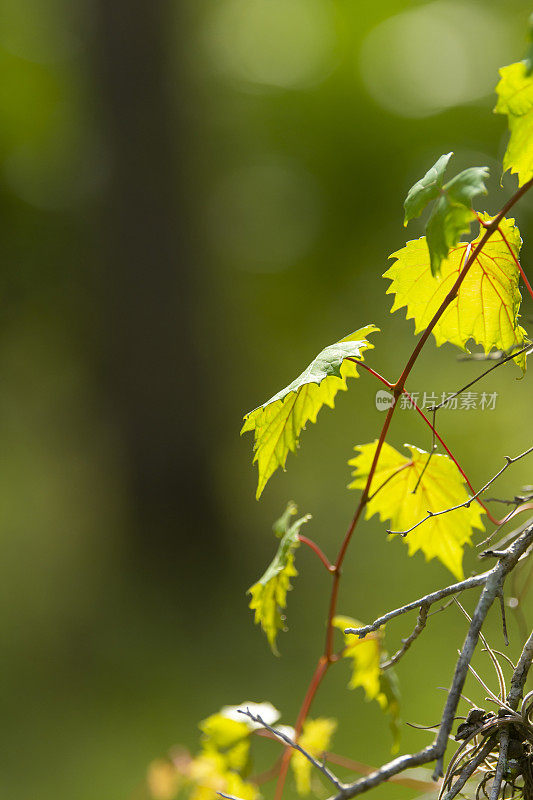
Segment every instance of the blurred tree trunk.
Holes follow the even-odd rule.
[[[194,216],[187,172],[194,141],[193,131],[187,130],[183,112],[187,107],[187,77],[177,58],[169,64],[170,43],[176,50],[186,31],[177,25],[177,10],[164,0],[94,0],[97,20],[95,48],[96,88],[110,175],[102,224],[105,254],[101,285],[103,316],[102,348],[106,382],[113,412],[120,427],[130,468],[131,488],[142,562],[154,556],[157,571],[167,567],[176,580],[178,571],[190,571],[191,561],[201,558],[204,578],[219,565],[223,536],[213,500],[205,420],[207,392],[197,346],[199,286],[202,280],[202,256],[194,239]]]

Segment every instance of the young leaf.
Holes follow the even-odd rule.
[[[380,330],[373,325],[368,325],[321,351],[302,374],[286,387],[260,406],[247,414],[241,432],[254,431],[254,462],[258,463],[258,484],[256,497],[259,498],[269,478],[278,467],[284,468],[289,451],[294,452],[298,446],[300,433],[308,421],[315,422],[320,408],[325,404],[333,408],[335,395],[340,390],[346,390],[347,377],[358,377],[356,365],[349,358],[363,360],[362,352],[374,347],[365,337]]]
[[[350,690],[361,686],[364,690],[367,700],[377,699],[381,691],[380,682],[380,665],[382,634],[380,631],[367,635],[361,639],[352,634],[344,634],[344,630],[349,627],[357,628],[363,626],[360,622],[348,616],[340,615],[333,618],[333,625],[343,632],[345,644],[343,656],[352,660],[352,673],[349,685]]]
[[[267,637],[274,654],[279,655],[276,644],[276,637],[279,630],[284,630],[284,617],[281,612],[286,606],[286,596],[291,587],[290,578],[298,575],[294,565],[294,551],[299,544],[298,535],[301,526],[310,519],[310,515],[306,515],[289,526],[280,542],[275,557],[262,577],[248,591],[252,598],[249,604],[249,608],[255,611],[255,623],[260,624]],[[286,523],[288,525],[288,517]]]
[[[431,271],[433,276],[439,275],[442,263],[448,256],[449,252],[459,241],[462,235],[469,232],[471,224],[475,217],[471,207],[471,201],[476,195],[487,192],[483,181],[488,177],[488,169],[484,167],[473,167],[465,170],[459,174],[443,187],[441,196],[436,201],[426,228],[427,243],[430,256]]]
[[[433,329],[437,346],[449,342],[468,352],[467,343],[471,339],[482,346],[487,354],[493,347],[506,351],[523,347],[528,335],[518,323],[521,296],[518,285],[520,275],[517,264],[521,243],[520,234],[512,219],[502,219],[500,229],[493,234],[473,263],[459,290],[458,295],[450,304]],[[395,295],[391,313],[407,305],[407,318],[415,320],[415,334],[425,329],[447,295],[464,266],[467,256],[468,243],[460,243],[452,251],[442,265],[440,280],[432,275],[426,238],[408,241],[405,247],[391,255],[396,261],[383,275],[393,281],[386,291]],[[524,354],[515,359],[524,372],[526,365],[526,358]],[[481,233],[472,243],[470,252],[473,252],[482,235]],[[492,219],[484,213],[480,219],[487,221]]]
[[[428,460],[428,453],[411,445],[404,445],[411,452],[409,457],[403,456],[386,442],[382,448],[370,490],[370,498],[366,507],[366,519],[378,513],[381,521],[389,520],[392,528],[397,531],[405,531],[427,516],[427,512],[438,512],[463,503],[469,498],[463,478],[454,462],[446,455],[433,455],[419,482],[419,478]],[[464,507],[429,519],[402,539],[407,543],[410,556],[421,549],[427,560],[437,557],[460,581],[463,577],[462,561],[464,545],[470,543],[473,528],[483,531],[484,527],[481,521],[482,508],[475,500],[468,508]],[[353,474],[354,479],[349,488],[364,488],[377,446],[376,442],[355,447],[358,455],[348,462],[355,468]]]
[[[465,170],[443,185],[443,176],[449,160],[453,153],[448,153],[440,157],[433,167],[410,190],[404,204],[405,210],[405,225],[414,217],[419,216],[429,202],[435,201],[426,229],[427,242],[432,276],[439,275],[442,261],[447,258],[450,249],[456,245],[463,234],[469,232],[471,223],[476,218],[471,206],[474,197],[487,191],[484,182],[488,175],[488,167],[473,167]]]
[[[304,724],[302,733],[298,740],[301,747],[319,761],[324,753],[329,749],[331,739],[337,727],[337,723],[334,719],[322,718],[308,719]],[[312,766],[310,761],[301,753],[297,751],[292,754],[291,762],[296,784],[296,788],[299,795],[308,795],[311,790],[311,774]]]
[[[437,198],[440,193],[443,183],[443,178],[445,170],[453,152],[450,152],[441,156],[437,161],[420,180],[411,187],[404,203],[405,214],[404,225],[407,225],[410,220],[420,215],[429,202]]]
[[[333,620],[333,625],[343,632],[345,647],[342,656],[352,660],[352,674],[349,684],[349,688],[363,687],[367,700],[374,700],[378,702],[382,711],[390,714],[390,725],[393,736],[392,752],[397,752],[399,745],[399,690],[397,678],[391,668],[386,672],[381,671],[380,662],[388,656],[383,649],[383,632],[380,630],[361,639],[353,634],[345,634],[344,630],[349,627],[354,628],[362,627],[362,623],[348,616],[338,615]]]
[[[218,753],[225,758],[228,769],[232,769],[242,773],[249,762],[250,744],[249,740],[250,730],[245,722],[229,718],[222,713],[212,715],[202,722],[199,727],[203,734],[202,741],[204,753]]]
[[[508,170],[517,174],[520,187],[533,177],[533,76],[529,71],[529,62],[521,61],[499,69],[501,78],[496,87],[498,99],[494,112],[507,115],[510,138],[504,157],[503,163],[504,171]]]

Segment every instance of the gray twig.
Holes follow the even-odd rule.
[[[242,799],[230,794],[221,791],[217,791],[217,795],[228,800],[242,800]]]
[[[504,358],[467,384],[439,404],[428,408],[429,411],[436,411],[452,399],[456,397],[465,390],[470,388],[491,372],[509,361],[524,353],[529,353],[533,350],[533,346],[530,342],[529,344]],[[468,354],[468,356],[460,356],[458,360],[477,360],[500,359],[503,354],[500,350],[492,354]]]
[[[449,596],[484,584],[493,570],[485,572],[431,593],[383,615],[370,624],[359,628],[346,628],[343,632],[355,634],[361,639],[368,633],[374,632],[387,622],[410,611],[425,605],[429,606]]]
[[[511,680],[510,689],[506,699],[508,705],[512,708],[516,710],[523,693],[523,691],[527,677],[533,658],[533,630],[528,639],[524,645],[521,655]]]
[[[481,494],[507,470],[509,466],[532,452],[533,452],[533,446],[514,457],[505,456],[505,464],[480,490],[473,495],[469,497],[467,501],[452,507],[447,508],[440,511],[427,511],[427,515],[411,527],[403,531],[397,531],[387,530],[387,534],[405,536],[417,528],[429,519],[449,513],[462,508],[468,508],[474,500],[478,499]]]
[[[475,771],[484,760],[494,747],[494,739],[492,736],[486,743],[484,747],[480,750],[477,756],[471,760],[469,764],[462,770],[456,782],[444,796],[442,800],[452,800],[458,794]]]
[[[317,769],[335,786],[339,793],[337,797],[342,798],[345,796],[345,786],[325,764],[315,758],[295,741],[285,734],[265,722],[259,715],[255,715],[247,708],[246,710],[238,709],[239,713],[243,714],[266,729],[282,742],[299,752]]]
[[[440,726],[433,744],[415,753],[401,756],[391,761],[369,774],[343,787],[343,791],[336,796],[334,800],[342,800],[356,796],[388,780],[393,776],[409,768],[436,761],[436,765],[433,775],[435,780],[442,775],[444,755],[471,660],[480,635],[481,629],[489,610],[502,588],[506,576],[510,573],[533,542],[533,521],[530,522],[524,532],[513,541],[492,569],[476,583],[463,582],[452,587],[448,587],[446,594],[439,593],[431,602],[471,586],[484,584],[456,665],[452,683],[442,715]],[[515,672],[507,700],[518,704],[533,655],[533,632],[524,648]],[[432,596],[427,597],[385,616],[389,619],[429,601]],[[371,630],[376,630],[386,619],[382,618],[370,627],[347,631],[363,636]]]
[[[499,748],[498,760],[494,777],[492,784],[490,796],[490,800],[498,800],[504,773],[507,765],[507,756],[510,736],[509,727],[507,726],[500,731]]]
[[[427,602],[421,605],[417,620],[416,626],[410,636],[404,640],[401,648],[388,660],[380,665],[381,670],[385,670],[391,667],[397,663],[415,640],[422,632],[426,625],[430,605]]]

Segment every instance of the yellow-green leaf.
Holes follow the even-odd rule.
[[[521,296],[518,286],[520,276],[517,262],[521,245],[521,238],[513,219],[503,219],[500,224],[501,231],[495,231],[470,268],[455,298],[440,318],[433,330],[437,346],[449,342],[468,352],[467,344],[470,339],[482,346],[487,353],[493,348],[509,351],[523,347],[527,340],[527,333],[518,323]],[[451,250],[447,259],[441,263],[441,278],[432,276],[426,238],[408,241],[405,247],[389,256],[397,260],[383,275],[393,281],[386,291],[395,295],[391,313],[406,305],[408,319],[414,319],[416,334],[425,329],[444,300],[465,265],[469,244],[461,243]],[[526,358],[524,353],[515,360],[524,372],[526,364]],[[471,245],[471,253],[481,238],[481,232]],[[484,221],[490,220],[489,215],[480,215]]]
[[[274,654],[279,655],[276,644],[277,631],[285,629],[282,611],[286,606],[286,596],[291,587],[290,579],[298,574],[294,566],[294,551],[299,543],[298,534],[302,525],[310,519],[310,515],[306,515],[289,526],[280,542],[274,558],[264,574],[248,591],[251,595],[250,608],[255,611],[255,623],[260,624],[266,635]],[[285,518],[287,525],[289,517]]]
[[[259,498],[269,478],[278,467],[284,468],[289,451],[295,451],[299,443],[299,436],[308,421],[315,423],[320,408],[325,404],[333,408],[335,395],[340,390],[346,390],[346,380],[350,377],[358,377],[357,367],[351,358],[363,361],[363,352],[374,347],[365,337],[379,330],[373,325],[368,325],[323,350],[298,378],[259,407],[245,415],[241,433],[254,430],[254,463],[258,462],[258,484],[256,497]]]
[[[189,800],[219,800],[218,792],[223,792],[237,796],[243,800],[257,800],[260,796],[256,786],[248,781],[243,780],[239,774],[228,767],[227,761],[220,754],[214,752],[203,752],[191,761],[187,771],[188,782],[191,784],[192,790],[189,796]]]
[[[216,752],[224,757],[228,769],[232,769],[242,773],[245,769],[249,761],[250,742],[249,741],[250,729],[246,722],[233,719],[221,713],[211,715],[198,726],[203,733],[202,742],[205,753]]]
[[[504,169],[517,174],[519,187],[533,177],[533,76],[528,73],[528,65],[523,60],[500,69],[501,78],[496,88],[498,96],[498,101],[494,111],[507,115],[510,138],[503,162]]]
[[[370,498],[366,507],[366,518],[378,513],[381,521],[389,520],[393,530],[405,531],[427,516],[427,512],[438,512],[466,502],[469,496],[462,476],[454,462],[446,455],[434,454],[423,473],[429,454],[411,445],[405,445],[411,455],[404,456],[385,442],[381,451],[370,489]],[[408,546],[409,556],[421,549],[427,560],[437,557],[459,580],[463,578],[462,562],[464,546],[470,544],[473,529],[485,530],[481,520],[482,508],[475,500],[468,508],[464,507],[439,516],[432,517],[402,539]],[[348,463],[354,467],[353,475],[354,479],[349,488],[364,488],[377,446],[376,442],[355,447],[358,455]]]
[[[329,750],[331,739],[337,727],[337,722],[333,719],[323,718],[309,719],[304,723],[302,733],[298,740],[299,745],[319,761],[325,751]],[[296,784],[296,788],[299,795],[309,795],[311,788],[311,774],[312,766],[310,761],[301,753],[297,751],[292,754],[291,762]]]
[[[338,615],[333,620],[333,625],[343,632],[345,645],[343,656],[352,660],[352,672],[348,688],[354,689],[361,686],[364,690],[367,700],[377,699],[380,693],[380,666],[382,635],[380,631],[367,635],[360,639],[352,634],[344,634],[345,628],[357,628],[362,627],[362,623],[349,616]]]
[[[390,714],[390,725],[393,736],[392,752],[397,752],[399,745],[399,691],[397,678],[392,669],[385,671],[381,670],[380,664],[388,656],[383,649],[383,631],[379,630],[360,639],[357,635],[344,633],[345,628],[362,628],[362,623],[349,616],[338,615],[333,620],[333,625],[343,633],[345,648],[342,655],[352,661],[352,671],[349,688],[363,687],[367,701],[375,699],[379,704],[382,711]]]

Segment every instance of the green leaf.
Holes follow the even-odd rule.
[[[391,751],[394,754],[398,752],[400,744],[401,731],[400,726],[400,695],[399,682],[396,673],[392,667],[387,670],[380,673],[380,692],[376,698],[380,705],[383,711],[388,713],[390,717],[389,724],[393,741]],[[386,658],[387,654],[384,652],[382,657]]]
[[[426,228],[427,245],[429,250],[431,271],[434,276],[440,274],[441,264],[448,256],[449,252],[459,241],[462,235],[469,232],[471,224],[475,217],[471,207],[471,201],[476,195],[487,192],[483,181],[488,177],[488,169],[484,167],[479,168],[473,167],[463,171],[444,186],[441,195],[436,202]]]
[[[454,462],[447,456],[434,453],[426,469],[429,454],[411,445],[405,445],[411,455],[404,456],[391,446],[384,442],[370,489],[370,498],[366,507],[366,519],[378,513],[381,521],[390,520],[392,529],[398,531],[407,530],[427,516],[427,512],[438,512],[466,502],[469,496],[462,476]],[[410,556],[421,549],[427,560],[437,557],[460,581],[463,577],[462,559],[465,544],[470,543],[473,529],[485,530],[481,520],[482,508],[475,500],[468,508],[464,507],[442,515],[432,517],[401,540],[408,544]],[[357,456],[348,463],[355,467],[353,474],[354,479],[349,488],[364,489],[377,446],[377,441],[356,447]]]
[[[400,748],[400,685],[396,673],[392,667],[385,671],[382,671],[379,677],[379,685],[380,691],[376,699],[380,705],[382,711],[386,711],[390,715],[389,725],[392,736],[392,742],[391,753],[397,753]],[[385,651],[382,656],[387,659],[387,654]]]
[[[332,737],[337,727],[337,720],[325,718],[309,719],[304,723],[302,733],[298,740],[298,744],[317,760],[321,759],[324,753],[328,751]],[[301,752],[295,751],[292,756],[291,763],[294,774],[298,794],[302,796],[310,794],[311,788],[311,763]]]
[[[287,530],[280,542],[273,560],[262,577],[248,591],[252,598],[249,604],[249,608],[255,611],[254,621],[261,626],[266,635],[274,654],[279,655],[276,644],[276,637],[279,630],[285,630],[283,611],[286,606],[286,596],[291,587],[290,579],[298,574],[294,566],[294,551],[299,543],[298,534],[302,525],[310,519],[310,515],[306,515],[293,523]]]
[[[357,367],[351,359],[363,360],[362,352],[374,347],[365,337],[380,330],[373,325],[368,325],[323,350],[298,378],[263,404],[247,414],[241,432],[254,431],[254,463],[258,462],[258,484],[256,497],[259,498],[269,478],[278,467],[284,468],[289,451],[295,451],[299,443],[299,436],[308,421],[315,422],[320,408],[325,404],[333,408],[335,395],[340,390],[346,390],[346,380],[350,377],[358,377]]]
[[[533,177],[533,76],[529,72],[530,63],[522,61],[506,66],[499,70],[501,78],[496,88],[498,99],[494,112],[507,115],[508,125],[511,134],[503,162],[504,171],[508,170],[517,174],[520,187]]]
[[[443,176],[452,152],[440,157],[433,167],[410,190],[404,204],[405,210],[405,225],[414,217],[419,216],[428,203],[435,200],[426,229],[427,243],[429,251],[431,271],[434,276],[439,274],[442,261],[447,258],[450,249],[456,245],[462,235],[469,232],[471,223],[476,218],[471,206],[474,197],[487,191],[484,182],[488,175],[488,167],[471,167],[461,172],[447,183],[443,185]]]
[[[438,196],[442,187],[444,173],[453,152],[450,152],[441,156],[437,161],[420,180],[411,187],[404,203],[405,215],[404,224],[407,225],[410,220],[419,216],[427,205]]]
[[[291,519],[297,512],[297,507],[294,502],[290,501],[282,515],[274,522],[273,527],[274,534],[279,538],[283,537],[289,527]]]
[[[523,347],[527,340],[526,331],[518,324],[521,295],[518,287],[520,274],[517,266],[521,244],[520,234],[512,219],[503,219],[470,268],[455,297],[432,330],[438,347],[447,341],[468,352],[467,343],[471,340],[482,346],[487,354],[493,348],[509,351]],[[464,266],[468,252],[473,252],[481,239],[483,230],[471,244],[461,243],[454,248],[442,265],[441,278],[432,276],[428,247],[425,237],[407,242],[405,247],[391,255],[396,261],[383,275],[393,281],[386,292],[396,295],[391,313],[407,305],[407,318],[415,319],[415,334],[425,329],[444,300]],[[526,367],[526,358],[524,353],[515,360],[523,372]],[[480,218],[485,221],[492,219],[483,213]]]

